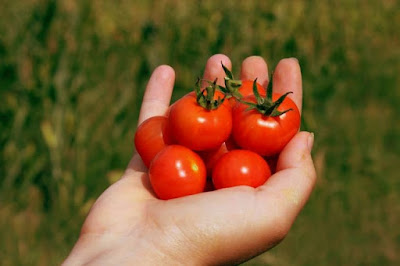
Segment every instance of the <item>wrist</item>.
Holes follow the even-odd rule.
[[[192,260],[195,258],[184,259],[182,253],[181,256],[168,252],[164,252],[163,245],[156,245],[151,242],[141,238],[140,236],[134,238],[131,236],[123,236],[111,234],[85,234],[80,236],[72,251],[62,264],[64,266],[75,265],[161,265],[187,265],[188,261]],[[194,265],[200,264],[193,261],[189,264]]]
[[[111,247],[115,247],[114,241],[110,235],[102,234],[84,234],[81,235],[70,253],[63,263],[62,266],[75,265],[89,265],[94,262],[99,258],[104,256],[105,253],[111,255],[112,253]]]

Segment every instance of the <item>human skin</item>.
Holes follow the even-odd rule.
[[[276,245],[286,236],[299,213],[308,199],[316,180],[316,175],[311,156],[314,134],[300,131],[287,145],[278,157],[276,173],[271,176],[266,183],[257,188],[242,186],[217,190],[165,201],[157,199],[151,189],[146,168],[138,155],[134,155],[121,179],[112,185],[100,196],[91,209],[82,227],[79,238],[63,265],[204,265],[237,264],[248,260],[268,250]],[[139,124],[149,117],[165,114],[169,106],[175,78],[174,69],[163,64],[155,69],[147,85],[138,121]],[[294,92],[289,95],[301,111],[302,101],[302,84],[300,67],[296,59],[288,58],[280,61],[276,67],[273,78],[274,92],[283,93],[290,91]],[[265,88],[268,83],[268,66],[262,57],[252,56],[243,60],[240,79],[257,79]],[[203,79],[210,80],[218,79],[218,83],[222,86],[225,75],[220,63],[231,69],[231,62],[227,56],[218,54],[208,58]]]

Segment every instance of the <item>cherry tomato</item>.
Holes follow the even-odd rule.
[[[253,95],[253,83],[254,81],[247,80],[243,80],[241,85],[238,89],[237,91],[239,92],[242,97],[246,97],[252,95]],[[266,95],[266,91],[264,87],[258,83],[257,84],[257,88],[260,95]],[[233,97],[229,98],[229,100],[232,107],[234,107],[238,101]]]
[[[270,167],[271,173],[272,174],[276,173],[276,169],[278,160],[278,153],[277,155],[266,157],[264,157],[264,158]]]
[[[171,145],[166,147],[156,155],[150,166],[149,172],[149,176],[152,187],[159,199],[170,199],[194,194],[199,193],[204,191],[206,183],[206,169],[204,163],[198,154],[183,146],[177,145]]]
[[[136,151],[138,152],[146,166],[149,167],[151,162],[156,155],[167,145],[172,143],[172,139],[169,133],[167,125],[168,118],[163,116],[156,116],[150,118],[146,120],[141,124],[139,126],[136,131],[134,140]]]
[[[212,180],[211,178],[207,178],[205,187],[204,192],[214,191],[215,189],[214,184],[213,186]]]
[[[254,109],[248,110],[249,106],[247,104],[241,103],[237,104],[233,110],[233,125],[232,132],[235,142],[244,149],[251,150],[265,156],[270,156],[278,154],[298,131],[300,126],[300,113],[295,103],[290,98],[286,97],[280,105],[277,110],[281,112],[288,111],[278,116],[274,116],[265,115]],[[242,100],[253,103],[257,102],[255,96],[248,96]],[[283,95],[275,93],[271,95],[274,102]]]
[[[206,151],[202,151],[197,153],[200,155],[204,162],[206,167],[207,172],[207,176],[211,176],[212,169],[219,158],[229,151],[228,150],[227,147],[225,143],[224,143],[217,149]]]
[[[207,175],[211,177],[212,169],[217,161],[219,160],[219,158],[228,152],[235,149],[239,149],[240,148],[236,145],[231,137],[229,137],[227,141],[226,141],[217,149],[197,152],[200,155],[204,162],[206,166],[207,171]]]
[[[253,187],[257,187],[265,183],[268,178],[270,177],[271,173],[270,169],[266,161],[257,153],[247,150],[233,150],[222,156],[216,163],[212,172],[212,178],[215,188],[218,189],[236,186],[245,185]]]
[[[177,101],[170,107],[169,118],[169,125],[175,141],[179,144],[187,147],[193,150],[198,151],[216,149],[221,146],[223,142],[227,140],[230,135],[232,127],[232,117],[231,108],[227,100],[215,109],[209,110],[199,105],[194,93],[190,93]],[[223,98],[222,93],[216,91],[214,98]]]

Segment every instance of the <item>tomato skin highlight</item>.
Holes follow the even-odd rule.
[[[230,135],[232,127],[232,110],[227,100],[215,110],[208,110],[202,107],[197,103],[195,94],[189,93],[177,101],[171,106],[169,114],[169,127],[176,143],[187,147],[193,150],[198,151],[210,150],[219,148],[223,142],[227,140]],[[221,98],[222,93],[216,93],[214,97],[216,98],[219,96]]]
[[[265,183],[271,175],[271,173],[268,163],[258,154],[248,150],[232,150],[221,157],[216,163],[212,172],[212,177],[213,183],[216,189],[219,189],[243,185],[250,186],[255,188]]]
[[[168,129],[168,118],[164,116],[156,116],[148,119],[141,123],[137,129],[135,134],[134,141],[135,147],[137,152],[138,152],[147,168],[149,167],[151,162],[156,155],[166,146],[173,143],[172,138]]]
[[[251,150],[263,156],[272,156],[281,152],[282,150],[298,131],[300,127],[300,113],[295,103],[287,96],[278,109],[280,111],[291,110],[277,117],[266,116],[254,109],[247,111],[248,105],[239,102],[232,111],[233,119],[233,123],[232,134],[235,141],[241,148]],[[253,96],[248,96],[243,99],[244,101],[256,103],[256,98]],[[275,92],[271,98],[275,101],[282,95]]]
[[[157,155],[151,163],[149,171],[149,177],[152,187],[158,198],[164,200],[176,198],[199,193],[205,191],[206,181],[206,168],[200,156],[191,150],[183,146],[177,145],[171,145],[166,147],[161,151]]]

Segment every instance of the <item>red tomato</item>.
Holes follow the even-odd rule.
[[[282,112],[289,109],[291,110],[283,114],[274,117],[262,114],[257,109],[248,110],[249,106],[243,103],[237,104],[233,110],[233,125],[232,132],[235,142],[244,149],[251,150],[265,156],[270,156],[278,154],[298,131],[300,126],[300,113],[295,103],[290,98],[286,97],[283,102],[278,106],[278,111]],[[243,99],[245,101],[255,103],[257,102],[255,96],[249,96]],[[275,101],[282,95],[274,93],[271,100]]]
[[[205,187],[204,192],[214,191],[215,189],[215,188],[212,182],[212,179],[207,178]]]
[[[199,156],[200,155],[204,162],[206,166],[207,171],[207,175],[211,177],[212,169],[217,161],[219,160],[219,158],[231,150],[237,149],[240,148],[236,145],[231,137],[229,137],[227,141],[226,141],[217,149],[216,149],[205,151],[198,152]]]
[[[199,156],[200,155],[204,162],[207,170],[207,175],[210,176],[211,176],[212,169],[219,158],[229,151],[228,150],[227,147],[225,143],[224,143],[217,149],[206,151],[198,152]]]
[[[206,169],[204,163],[198,154],[187,148],[179,145],[171,145],[166,147],[161,151],[157,155],[151,163],[149,171],[149,176],[152,187],[159,199],[170,199],[203,192],[206,184]]]
[[[146,166],[149,167],[151,162],[156,155],[167,145],[172,143],[171,137],[167,128],[167,124],[168,118],[163,116],[156,116],[150,118],[146,120],[141,124],[139,126],[136,131],[134,140],[136,151],[138,152]]]
[[[276,170],[278,159],[279,156],[277,155],[273,155],[275,156],[265,157],[264,158],[270,167],[271,173],[272,174],[273,174],[277,171]]]
[[[257,187],[265,183],[268,178],[270,177],[271,173],[270,169],[266,161],[257,153],[247,150],[233,150],[222,156],[216,163],[212,172],[212,178],[215,188],[218,189],[236,186],[245,185],[253,187]]]
[[[228,151],[230,151],[236,149],[240,149],[240,148],[235,142],[232,135],[230,135],[230,137],[225,141],[225,145],[226,145]]]
[[[194,93],[190,93],[177,101],[170,107],[169,118],[169,125],[175,141],[179,144],[187,147],[193,150],[199,151],[215,149],[221,146],[223,142],[227,140],[231,132],[232,126],[232,117],[231,108],[227,100],[216,109],[208,110],[198,104]],[[213,98],[223,98],[222,93],[216,92]]]

